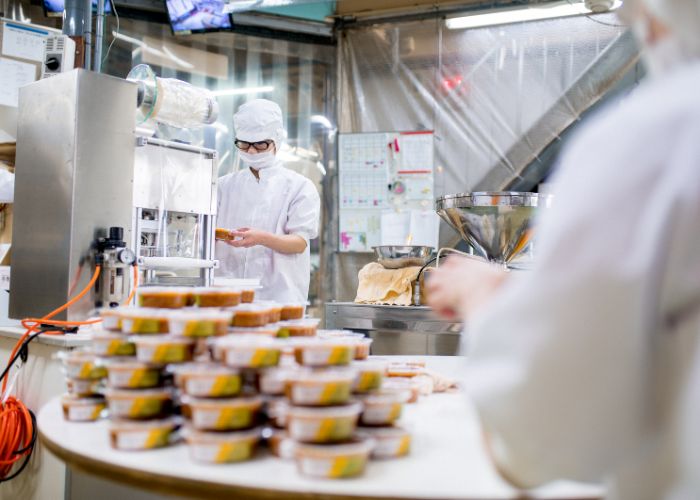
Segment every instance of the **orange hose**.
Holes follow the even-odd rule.
[[[131,291],[128,297],[123,305],[129,305],[133,299],[139,284],[138,281],[138,266],[134,264],[133,269],[133,282]]]
[[[32,419],[28,409],[20,400],[10,395],[4,403],[0,400],[0,478],[5,478],[11,471],[15,463],[32,452],[33,447],[29,447],[32,438],[33,428]],[[82,299],[94,285],[98,278],[101,270],[101,266],[96,266],[95,272],[87,286],[75,297],[62,306],[54,310],[42,318],[27,318],[21,322],[27,330],[18,341],[13,349],[8,361],[8,367],[24,342],[30,335],[38,330],[38,326]],[[84,322],[53,321],[54,324],[69,325],[91,324],[100,320],[93,320]],[[5,394],[9,377],[9,371],[2,382],[1,397]],[[57,332],[44,332],[52,335]],[[25,450],[20,453],[16,452],[21,449]]]

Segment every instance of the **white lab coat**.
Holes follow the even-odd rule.
[[[485,426],[492,433],[496,458],[517,481],[531,486],[559,478],[590,481],[603,479],[610,487],[610,498],[629,500],[700,499],[700,461],[700,230],[700,63],[657,80],[648,81],[626,100],[596,117],[578,134],[564,154],[554,182],[554,206],[540,218],[537,262],[533,271],[516,273],[488,306],[467,322],[468,354],[467,386]]]
[[[306,249],[300,254],[282,254],[262,246],[247,248],[235,248],[221,242],[216,243],[215,254],[221,265],[216,275],[240,278],[259,278],[263,287],[257,294],[262,299],[284,302],[307,302],[310,278],[310,257],[309,240],[318,237],[320,198],[314,185],[306,178],[284,167],[279,162],[273,167],[259,170],[259,182],[248,168],[220,178],[218,185],[218,205],[217,226],[229,229],[254,228],[280,235],[293,234],[303,237],[307,243]]]

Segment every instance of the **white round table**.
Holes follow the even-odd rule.
[[[116,451],[110,445],[106,421],[91,423],[72,423],[64,420],[59,397],[52,400],[39,411],[38,424],[42,443],[67,464],[89,473],[156,491],[217,498],[226,495],[236,498],[284,499],[288,498],[315,499],[329,498],[338,499],[378,498],[403,499],[513,499],[524,498],[580,500],[602,499],[605,491],[599,486],[561,481],[529,492],[514,490],[496,473],[482,446],[481,433],[475,413],[463,393],[424,396],[418,403],[406,406],[402,422],[413,434],[412,452],[409,457],[395,460],[370,462],[364,475],[356,479],[333,480],[312,479],[300,475],[293,461],[286,461],[272,456],[265,450],[260,450],[252,461],[234,464],[214,465],[199,464],[190,459],[186,445],[181,444],[158,450],[135,452]],[[419,357],[426,360],[428,367],[451,376],[458,376],[464,359],[456,357]]]

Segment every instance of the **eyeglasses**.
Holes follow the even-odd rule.
[[[237,148],[246,152],[252,145],[256,151],[266,151],[274,141],[272,140],[268,140],[253,142],[244,141],[236,139],[234,143]]]

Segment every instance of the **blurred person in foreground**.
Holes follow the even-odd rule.
[[[564,153],[554,181],[554,205],[538,223],[538,258],[533,271],[508,273],[475,259],[451,258],[432,275],[427,288],[430,303],[439,312],[465,317],[469,339],[466,386],[480,416],[491,456],[503,476],[518,487],[531,487],[557,479],[606,482],[611,498],[626,500],[700,499],[700,0],[626,0],[621,16],[630,24],[643,47],[642,55],[651,76],[624,102],[598,115],[585,126]]]

